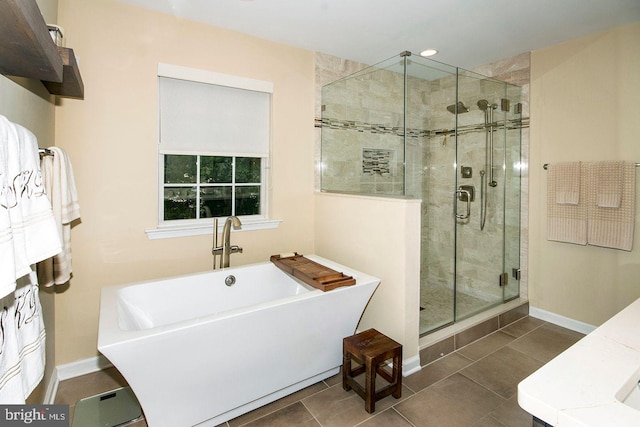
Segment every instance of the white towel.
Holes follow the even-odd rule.
[[[578,195],[572,194],[563,196],[563,203],[558,203],[557,192],[559,179],[566,179],[566,175],[559,176],[558,172],[560,168],[556,165],[550,165],[548,169],[547,196],[547,236],[548,240],[572,243],[582,245],[586,245],[587,241],[587,215],[586,194],[587,174],[582,172],[586,166],[578,162],[578,172],[579,181],[578,185],[572,185],[574,190],[561,190],[570,193],[575,192],[575,187],[578,189]],[[575,168],[570,171],[572,176],[575,176]],[[568,201],[575,201],[575,203],[565,203]]]
[[[4,404],[24,404],[26,399],[43,378],[45,365],[45,333],[35,271],[18,279],[15,293],[0,299],[0,402]]]
[[[599,162],[589,164],[588,220],[588,244],[622,250],[632,251],[635,223],[635,206],[636,170],[635,163],[629,162],[615,162],[605,165]],[[618,197],[612,185],[608,183],[602,186],[597,182],[602,179],[619,182],[619,207],[615,207],[614,199]],[[606,204],[612,206],[603,206],[598,203],[600,188],[607,188],[605,195],[600,201],[606,200]]]
[[[8,255],[0,259],[0,271],[6,272],[1,275],[3,280],[0,284],[0,299],[16,290],[15,280],[31,272],[31,265],[59,253],[62,247],[49,201],[46,196],[39,166],[39,156],[36,138],[31,132],[21,126],[10,122],[4,117],[0,115],[0,144],[2,155],[0,166],[0,182],[3,186],[0,190],[0,210],[5,209],[0,216],[0,240],[1,250]],[[13,243],[13,254],[8,250],[9,232]],[[9,231],[6,229],[8,212]]]
[[[61,249],[60,237],[55,226],[55,221],[50,202],[46,195],[40,168],[40,161],[36,137],[28,130],[20,125],[14,124],[18,142],[21,168],[19,180],[14,180],[14,187],[20,210],[20,222],[14,222],[12,216],[12,227],[15,239],[19,230],[24,233],[24,246],[26,254],[25,264],[20,266],[27,275],[31,272],[31,265],[57,254]]]
[[[71,256],[71,223],[80,217],[80,210],[72,166],[68,156],[63,150],[57,147],[48,147],[53,154],[52,156],[44,156],[42,160],[42,172],[46,191],[50,199],[59,232],[62,238],[62,251],[53,257],[40,262],[37,267],[39,282],[41,286],[61,285],[69,281],[72,273]]]
[[[579,202],[580,189],[581,171],[581,162],[563,162],[552,166],[555,176],[555,184],[556,198],[555,202],[558,204],[564,204],[577,205]]]

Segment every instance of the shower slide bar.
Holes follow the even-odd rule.
[[[543,166],[543,169],[546,170],[547,170],[550,165],[549,163],[545,163]],[[635,167],[640,167],[640,163],[635,163]]]

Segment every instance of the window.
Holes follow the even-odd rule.
[[[219,217],[260,215],[262,203],[261,185],[262,157],[239,157],[188,155],[164,155],[163,216],[165,221]]]
[[[151,238],[210,233],[213,217],[240,216],[244,224],[268,224],[254,228],[274,228],[278,223],[268,219],[267,187],[270,133],[271,83],[159,63],[158,72],[159,104],[159,141],[158,150],[159,214],[158,229],[146,231]],[[178,228],[188,231],[175,233]],[[162,233],[169,228],[170,233]]]

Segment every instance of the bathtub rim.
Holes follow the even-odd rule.
[[[128,287],[187,277],[194,277],[213,273],[226,271],[232,274],[235,270],[272,264],[274,268],[279,268],[269,261],[248,264],[221,270],[211,270],[156,279],[146,280],[124,284],[102,287],[100,300],[97,350],[106,355],[102,350],[120,344],[129,343],[149,337],[162,335],[189,328],[196,327],[214,321],[239,316],[251,309],[251,311],[258,311],[283,305],[295,300],[320,297],[327,292],[335,293],[348,292],[349,288],[375,283],[374,293],[380,283],[380,279],[319,256],[312,254],[304,256],[310,259],[354,277],[356,281],[355,285],[338,288],[325,292],[312,287],[289,274],[282,272],[286,276],[304,287],[308,292],[289,296],[249,306],[232,309],[216,314],[201,316],[172,323],[144,329],[125,330],[120,328],[118,322],[117,296],[119,290]]]

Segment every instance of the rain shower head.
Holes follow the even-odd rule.
[[[463,102],[460,101],[456,103],[458,104],[453,104],[446,107],[448,111],[452,113],[452,114],[456,114],[465,113],[469,111],[469,108],[464,105]]]
[[[485,99],[480,99],[477,103],[477,105],[481,111],[486,111],[487,109],[488,108],[495,109],[497,108],[497,104],[491,104]]]
[[[484,111],[488,108],[489,104],[488,100],[482,99],[477,102],[477,106],[478,106],[480,110]]]

